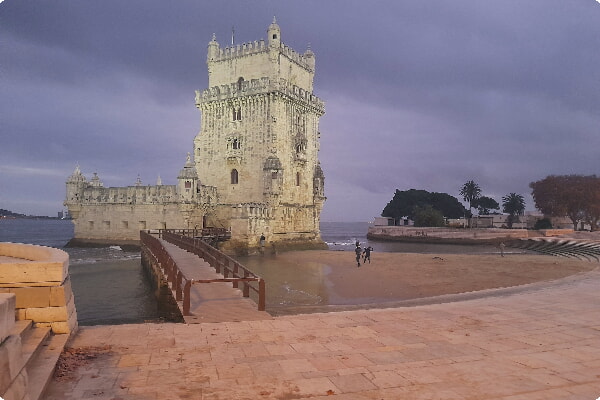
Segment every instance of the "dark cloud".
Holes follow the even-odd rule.
[[[144,183],[154,183],[159,173],[164,183],[173,183],[199,128],[200,113],[194,108],[194,90],[207,87],[206,46],[214,32],[222,47],[230,43],[233,27],[237,43],[264,38],[273,16],[277,16],[285,43],[302,52],[310,45],[317,57],[315,93],[326,101],[326,114],[322,120],[321,158],[326,177],[326,193],[329,198],[322,218],[326,220],[368,220],[379,213],[396,190],[415,188],[457,194],[461,185],[472,178],[495,200],[512,191],[526,195],[528,209],[533,209],[527,184],[549,174],[598,173],[597,150],[600,146],[600,4],[593,0],[568,2],[557,0],[484,2],[480,1],[320,1],[284,2],[276,1],[162,2],[105,0],[101,2],[7,0],[0,4],[0,68],[1,86],[0,207],[27,213],[55,214],[61,207],[65,180],[78,162],[86,175],[97,171],[107,186],[131,185],[139,174]]]

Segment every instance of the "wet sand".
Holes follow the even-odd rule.
[[[371,262],[357,268],[353,252],[318,250],[282,253],[272,257],[265,257],[264,262],[281,266],[288,265],[296,265],[296,271],[304,266],[310,266],[310,273],[314,276],[312,288],[304,287],[303,290],[314,291],[322,300],[312,306],[352,305],[386,303],[499,288],[504,288],[544,281],[549,281],[592,270],[598,267],[597,263],[578,260],[540,255],[518,254],[509,254],[502,258],[499,254],[472,255],[454,254],[372,253]],[[271,309],[277,314],[303,312],[292,304],[288,304],[288,311]],[[321,279],[314,279],[319,275]]]

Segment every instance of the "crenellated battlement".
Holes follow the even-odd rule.
[[[226,47],[218,47],[217,52],[209,54],[207,61],[210,62],[218,62],[231,60],[236,58],[255,55],[269,52],[272,48],[267,45],[263,39],[260,40]],[[308,71],[314,72],[314,64],[311,60],[314,56],[311,51],[305,54],[299,53],[283,43],[281,43],[275,50]]]
[[[297,100],[308,103],[318,110],[324,113],[325,105],[323,101],[312,93],[297,86],[282,78],[277,80],[273,80],[267,77],[225,85],[216,86],[200,91],[196,90],[196,106],[199,108],[204,103],[223,100],[228,100],[238,97],[278,92]]]
[[[90,186],[86,187],[80,195],[79,204],[150,204],[173,203],[178,201],[177,185],[158,185],[156,186],[138,186],[116,187],[98,187]]]

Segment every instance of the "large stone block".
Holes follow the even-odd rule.
[[[69,302],[72,297],[72,293],[71,282],[68,276],[63,285],[54,287],[50,287],[50,293],[49,306],[53,307],[58,306],[63,306]]]
[[[27,319],[26,316],[26,309],[16,309],[15,312],[15,319],[19,321]]]
[[[25,314],[26,318],[32,320],[36,323],[48,323],[62,321],[67,321],[68,317],[68,310],[66,305],[62,307],[56,307],[34,308],[29,308],[25,310]]]
[[[16,294],[16,308],[50,307],[50,287],[23,287],[21,288],[12,288],[11,292]]]
[[[50,326],[54,334],[71,334],[75,333],[78,329],[78,325],[77,316],[76,312],[73,312],[69,317],[68,321],[64,321],[54,322],[50,323]]]

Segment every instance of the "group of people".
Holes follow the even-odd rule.
[[[356,245],[355,251],[356,257],[357,267],[360,267],[361,263],[361,255],[363,259],[363,264],[365,264],[368,260],[370,265],[371,260],[370,255],[373,250],[373,248],[369,246],[364,249],[362,249],[359,242],[357,240]]]

